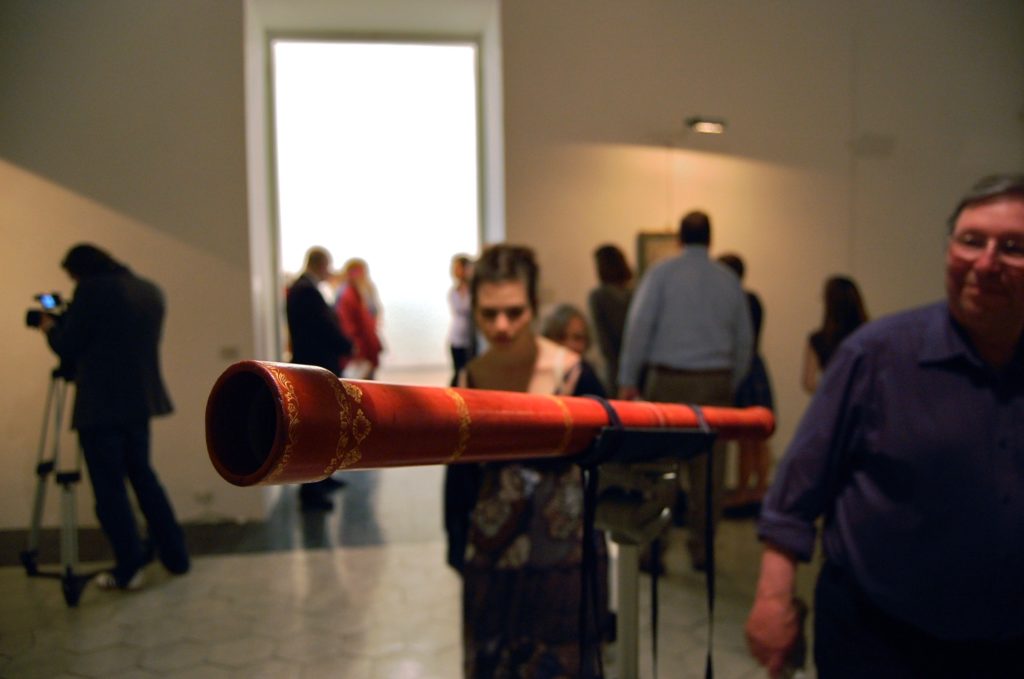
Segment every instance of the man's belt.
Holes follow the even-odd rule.
[[[707,369],[686,369],[678,368],[661,364],[649,364],[648,368],[660,373],[672,375],[701,376],[720,376],[727,375],[731,376],[733,371],[729,368]]]

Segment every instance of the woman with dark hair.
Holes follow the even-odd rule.
[[[841,276],[835,276],[827,279],[824,291],[824,315],[822,327],[810,335],[805,349],[802,382],[804,388],[809,394],[814,392],[820,378],[833,354],[843,340],[868,319],[859,289],[852,279]]]
[[[113,550],[115,562],[113,569],[97,574],[93,582],[101,589],[136,590],[144,585],[143,569],[155,554],[171,574],[183,574],[191,568],[185,537],[168,496],[152,464],[150,419],[174,411],[160,368],[160,350],[166,307],[163,291],[154,283],[138,276],[99,247],[87,243],[73,246],[60,264],[76,284],[72,304],[60,319],[45,314],[39,326],[64,366],[74,366],[75,397],[71,425],[76,430],[93,489],[96,516]],[[146,522],[145,538],[139,528],[132,505],[137,505]],[[137,502],[132,503],[129,485]]]
[[[120,273],[126,271],[126,267],[120,263],[103,250],[91,244],[78,244],[70,249],[62,262],[62,267],[74,281],[78,281],[84,278],[106,274]]]
[[[594,252],[595,267],[600,284],[589,293],[588,305],[595,330],[599,347],[605,364],[605,381],[610,393],[617,394],[617,376],[626,318],[633,291],[633,274],[622,251],[616,245],[606,244],[597,248]]]
[[[516,677],[596,677],[601,639],[592,605],[586,619],[593,622],[580,640],[579,611],[583,600],[606,612],[606,552],[599,534],[584,535],[582,478],[578,466],[563,460],[449,466],[449,480],[457,481],[446,488],[446,520],[450,541],[449,560],[463,575],[464,674],[468,678]],[[460,376],[459,386],[545,394],[575,394],[587,371],[578,354],[534,333],[532,326],[537,310],[537,267],[531,249],[500,244],[487,249],[476,263],[471,285],[471,300],[475,323],[488,342],[487,352],[469,362]],[[595,541],[598,552],[595,580],[601,591],[597,602],[581,597],[582,551],[583,539]]]

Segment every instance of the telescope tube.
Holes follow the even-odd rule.
[[[504,461],[566,457],[584,451],[610,423],[608,411],[599,401],[588,398],[470,389],[410,386],[341,379],[320,367],[259,361],[243,361],[230,366],[213,386],[206,408],[206,443],[212,464],[224,479],[239,486],[309,482],[323,479],[336,471],[471,462]],[[638,401],[609,401],[625,428],[694,428],[700,425],[694,411],[689,406]],[[767,438],[775,427],[772,412],[764,408],[741,408],[701,407],[707,424],[721,438]]]

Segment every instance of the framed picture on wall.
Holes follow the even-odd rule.
[[[652,265],[665,258],[678,254],[679,250],[678,232],[640,232],[637,236],[637,253],[636,258],[638,279]]]

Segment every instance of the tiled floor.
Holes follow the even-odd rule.
[[[348,473],[349,486],[339,493],[334,512],[304,515],[296,509],[295,489],[285,487],[260,539],[262,551],[194,558],[193,571],[182,577],[169,577],[156,565],[146,568],[147,586],[138,593],[102,592],[89,585],[76,608],[66,606],[58,581],[27,577],[22,567],[0,567],[0,677],[7,679],[61,679],[66,677],[215,679],[230,678],[456,679],[461,676],[460,587],[456,575],[445,566],[440,512],[442,473],[440,467]],[[765,676],[746,653],[741,629],[752,597],[759,552],[751,519],[723,521],[720,533],[714,652],[715,676],[728,679]],[[703,677],[707,627],[704,579],[689,569],[682,546],[685,533],[677,528],[671,535],[667,562],[669,573],[659,581],[659,678]],[[651,678],[649,580],[641,576],[640,677]],[[608,650],[607,677],[620,677],[613,644]],[[800,591],[810,601],[810,569],[803,569]]]
[[[384,544],[350,544],[347,537],[367,529],[344,530],[345,501],[333,513],[321,517],[323,532],[343,546],[195,558],[193,572],[173,579],[156,566],[147,568],[148,587],[138,593],[106,593],[87,586],[77,608],[67,608],[57,581],[27,577],[21,567],[0,568],[0,676],[11,679],[71,677],[159,677],[194,678],[245,677],[388,679],[451,679],[460,676],[459,581],[444,564],[444,547],[439,528],[414,537],[408,524],[432,513],[416,504],[426,493],[415,491],[438,486],[437,469],[402,473],[393,485],[385,472],[381,490],[394,492],[392,509],[381,499],[376,525]],[[704,579],[689,570],[682,552],[682,530],[673,533],[668,558],[669,574],[660,580],[659,677],[702,677],[707,630]],[[745,652],[741,629],[753,590],[757,553],[751,521],[725,521],[719,538],[720,560],[714,636],[716,675],[725,679],[763,676]],[[651,677],[647,577],[641,577],[641,677]],[[618,677],[613,646],[609,650],[608,677]],[[389,541],[392,532],[410,539]],[[405,484],[416,500],[399,491]]]

